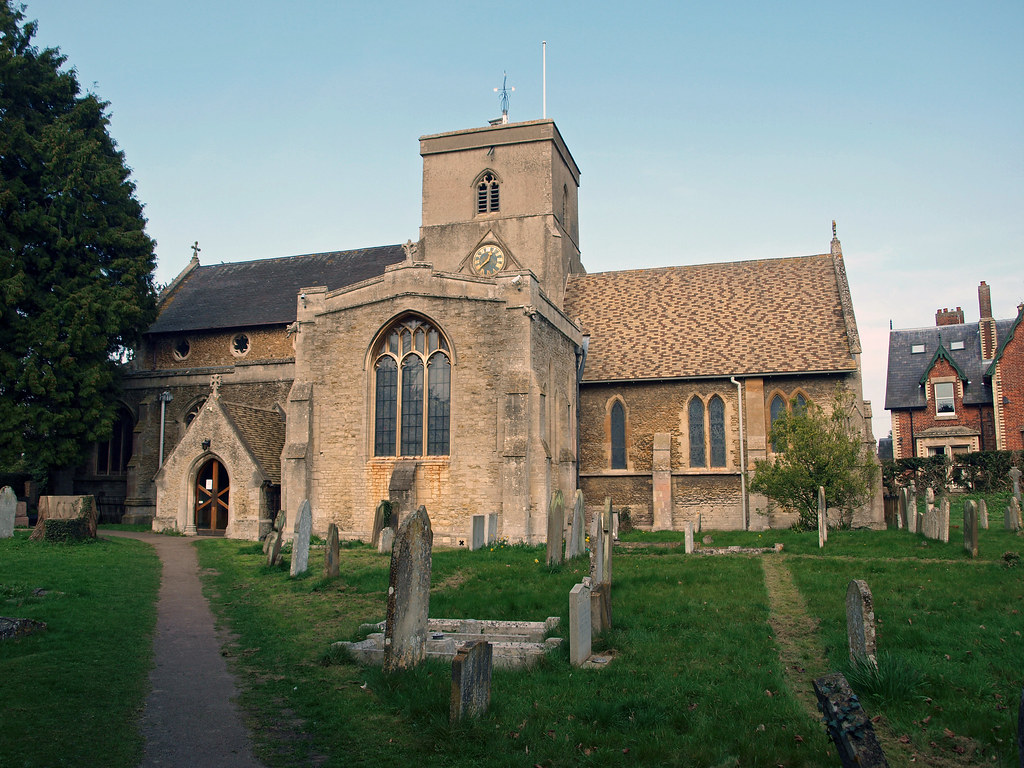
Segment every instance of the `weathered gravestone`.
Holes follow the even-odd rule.
[[[939,505],[937,520],[938,529],[936,538],[945,543],[949,543],[950,519],[950,503],[948,495],[943,495]]]
[[[694,527],[692,521],[686,521],[685,525],[684,544],[684,552],[687,554],[692,554],[694,550]]]
[[[387,527],[382,530],[378,547],[379,554],[392,554],[395,535],[394,529]]]
[[[286,515],[285,510],[281,509],[278,513],[275,519],[270,533],[265,537],[263,547],[263,554],[269,554],[272,545],[274,533],[284,530],[284,526]]]
[[[495,543],[497,539],[497,527],[498,517],[497,513],[491,513],[487,515],[487,542],[489,545]]]
[[[397,533],[392,553],[390,567],[383,668],[385,672],[392,672],[416,666],[424,659],[428,616],[433,532],[425,506],[421,507],[402,522]]]
[[[295,576],[305,573],[308,569],[309,550],[312,531],[312,516],[310,504],[307,498],[300,506],[296,529],[292,544],[292,551],[290,567],[290,575]]]
[[[888,763],[876,736],[871,722],[842,673],[831,673],[815,680],[814,687],[819,707],[823,714],[828,733],[838,750],[843,768],[888,768]]]
[[[589,586],[585,583],[578,583],[571,590],[569,596],[569,643],[570,663],[575,666],[582,666],[591,655],[592,626],[591,615],[591,599]]]
[[[818,508],[817,512],[818,518],[818,538],[819,548],[823,548],[827,540],[827,524],[826,513],[827,509],[826,504],[825,492],[823,487],[819,485],[818,494]]]
[[[472,526],[470,544],[470,549],[473,551],[484,548],[487,543],[486,536],[486,517],[482,514],[477,515],[473,515],[471,521]]]
[[[378,546],[381,534],[383,530],[391,525],[392,513],[392,505],[390,501],[382,500],[375,509],[373,525],[371,536],[371,542],[372,546]]]
[[[279,562],[283,539],[283,531],[279,530],[272,530],[267,539],[267,566],[276,566]]]
[[[14,490],[9,486],[5,486],[0,492],[0,539],[5,538],[9,538],[13,536],[18,501]]]
[[[846,601],[849,653],[852,662],[867,662],[877,668],[875,620],[872,594],[866,582],[862,580],[851,580],[848,586]]]
[[[38,517],[35,529],[30,537],[31,540],[59,540],[96,538],[97,511],[94,497],[90,495],[80,496],[40,496],[38,503]]]
[[[969,500],[965,502],[963,513],[963,524],[964,548],[972,558],[978,556],[978,513],[977,504],[973,501]]]
[[[28,527],[29,525],[27,502],[23,501],[18,501],[16,509],[15,526],[18,527]]]
[[[491,643],[485,640],[475,640],[463,644],[456,653],[452,665],[452,680],[450,710],[450,722],[454,723],[466,717],[477,717],[486,713],[490,703],[493,651]]]
[[[1012,494],[1017,500],[1019,505],[1021,501],[1021,470],[1015,466],[1009,470],[1009,475],[1012,485]]]
[[[1009,506],[1007,507],[1004,519],[1004,528],[1007,530],[1018,531],[1021,527],[1021,507],[1016,497],[1011,497]]]
[[[604,510],[599,515],[596,522],[596,540],[593,551],[591,601],[591,620],[594,633],[599,633],[611,628],[612,624],[611,602],[612,560],[613,541],[611,535],[612,504],[611,499],[606,497]]]
[[[909,492],[907,488],[900,488],[897,495],[898,506],[896,519],[897,523],[897,529],[903,529],[907,528],[907,520]]]
[[[561,490],[555,490],[551,495],[548,509],[546,561],[548,566],[559,565],[563,560],[564,509],[564,498]]]
[[[981,499],[977,501],[978,507],[978,524],[980,529],[988,530],[989,524],[987,506],[985,499]]]
[[[934,501],[935,501],[934,490],[931,486],[926,489],[925,502],[925,512],[927,513],[933,510],[935,506]]]
[[[907,525],[909,532],[914,533],[918,533],[918,509],[915,482],[911,481],[909,488],[908,502]]]
[[[571,559],[580,556],[585,552],[585,529],[584,498],[581,490],[577,490],[574,499],[573,512],[571,522],[571,528],[567,545],[566,558]]]
[[[336,524],[332,523],[328,527],[325,554],[324,574],[327,578],[340,576],[340,548],[338,528]]]

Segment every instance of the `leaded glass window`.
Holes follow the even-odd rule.
[[[610,417],[611,445],[611,469],[627,469],[625,425],[625,410],[621,401],[617,400],[612,405]]]
[[[417,317],[407,316],[398,321],[380,337],[375,353],[374,456],[392,456],[449,455],[450,449],[451,365],[447,342],[443,334],[429,323]]]
[[[689,462],[691,467],[706,467],[704,419],[705,410],[703,401],[698,397],[693,397],[689,403],[688,412],[689,444]]]
[[[725,415],[724,403],[721,397],[714,395],[708,405],[708,410],[710,430],[710,439],[711,467],[726,467]]]
[[[770,416],[770,426],[773,431],[777,420],[786,412],[786,405],[785,401],[780,395],[776,395],[771,399],[769,408]],[[772,450],[778,452],[780,449],[777,439],[773,436],[772,441]]]

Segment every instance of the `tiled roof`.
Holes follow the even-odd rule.
[[[964,405],[990,404],[992,400],[991,383],[984,378],[991,361],[982,361],[979,323],[969,323],[890,331],[885,406],[887,410],[927,407],[926,394],[920,382],[934,362],[941,339],[947,357],[952,358],[967,380],[964,390]],[[1014,320],[995,320],[997,340],[1006,339]],[[964,341],[964,349],[951,349],[953,342]],[[914,346],[922,348],[920,353],[911,352]]]
[[[281,455],[283,450],[285,437],[285,421],[280,411],[252,407],[244,404],[222,401],[222,406],[235,426],[237,432],[250,453],[260,466],[267,479],[275,484],[281,484]]]
[[[565,312],[572,320],[580,320],[584,332],[591,335],[583,381],[797,373],[805,371],[853,371],[856,367],[843,309],[840,281],[832,255],[802,257],[571,275],[567,285]],[[850,328],[856,327],[851,315]]]
[[[148,333],[172,333],[205,329],[216,329],[288,324],[295,321],[297,296],[301,288],[323,285],[332,290],[382,275],[386,266],[402,261],[406,256],[400,244],[363,249],[195,267],[162,300],[158,317]]]

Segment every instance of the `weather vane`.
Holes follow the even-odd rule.
[[[503,72],[503,83],[502,87],[493,89],[495,93],[500,93],[500,104],[502,113],[501,124],[508,123],[509,96],[510,92],[514,91],[515,87],[508,87],[507,82],[507,72]]]

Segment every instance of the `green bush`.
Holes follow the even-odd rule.
[[[43,521],[44,531],[44,539],[50,542],[63,543],[83,541],[91,538],[89,530],[88,520],[84,518],[74,519],[48,519]]]

